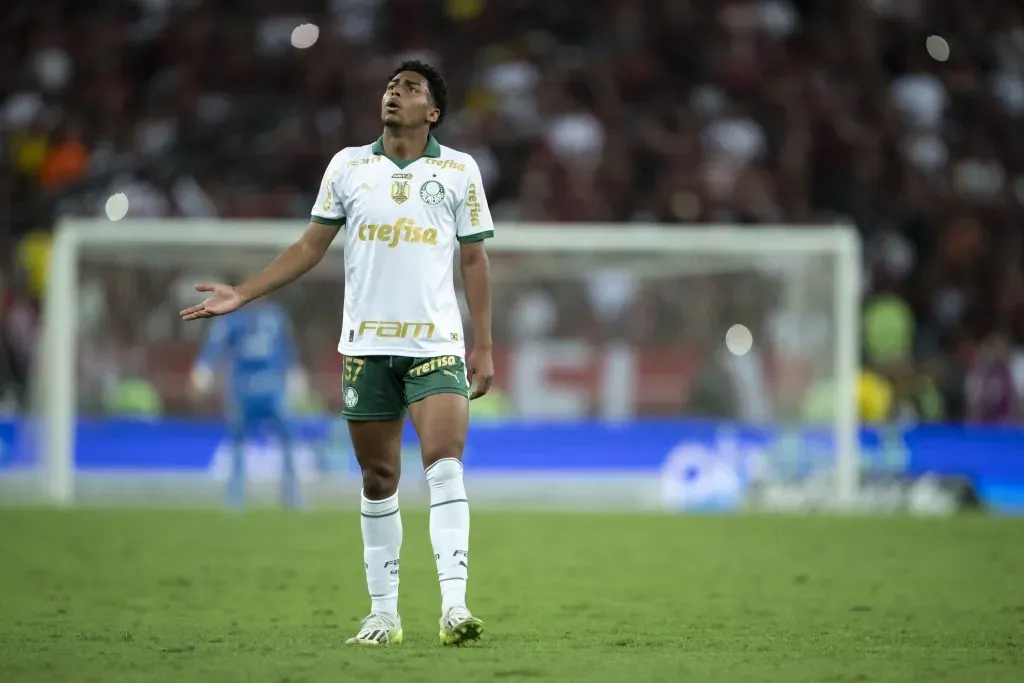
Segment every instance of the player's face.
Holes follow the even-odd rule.
[[[439,112],[433,105],[426,79],[416,72],[400,72],[389,83],[382,99],[382,121],[389,126],[408,126],[413,127],[436,122]]]

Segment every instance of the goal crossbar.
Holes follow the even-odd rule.
[[[727,255],[823,253],[838,253],[858,249],[857,234],[846,226],[796,228],[772,225],[744,228],[727,225],[688,226],[629,224],[563,224],[533,223],[500,226],[488,248],[520,252],[579,251],[606,252],[705,251]],[[153,220],[125,220],[118,222],[96,223],[89,221],[69,220],[62,223],[58,231],[58,239],[72,242],[76,247],[114,245],[164,246],[206,245],[216,247],[286,248],[302,233],[303,225],[294,221],[206,220],[199,221]],[[336,241],[331,247],[341,249],[341,241]]]

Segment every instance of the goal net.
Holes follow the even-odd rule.
[[[824,507],[849,504],[855,498],[860,474],[855,388],[858,361],[859,241],[846,228],[753,228],[620,225],[501,225],[488,245],[493,281],[496,390],[475,404],[466,457],[481,501],[514,505],[576,499],[587,504],[680,508],[776,504],[794,496]],[[303,231],[301,222],[127,220],[119,222],[67,221],[56,236],[34,387],[34,409],[19,428],[18,447],[0,475],[0,484],[23,497],[62,503],[135,499],[176,503],[215,495],[226,468],[226,438],[217,400],[190,391],[190,373],[208,322],[182,324],[176,311],[200,300],[191,285],[204,280],[236,282],[263,267]],[[273,295],[291,316],[307,381],[305,390],[292,398],[303,484],[325,500],[343,499],[339,487],[358,492],[358,478],[340,421],[342,362],[336,351],[343,289],[341,239],[311,273]],[[247,456],[251,479],[272,482],[276,455],[272,442],[256,441]]]

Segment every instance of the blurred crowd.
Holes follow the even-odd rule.
[[[101,216],[107,196],[122,191],[129,199],[131,217],[297,218],[307,216],[324,167],[336,149],[373,140],[380,132],[378,100],[394,63],[415,56],[437,63],[449,81],[452,109],[439,139],[476,157],[496,221],[700,224],[855,224],[865,242],[862,399],[865,418],[1017,420],[1024,388],[1024,6],[1013,0],[99,0],[7,0],[0,28],[0,248],[12,257],[4,264],[2,370],[9,386],[21,386],[32,347],[33,311],[45,279],[48,232],[62,215]],[[642,310],[649,319],[635,345],[660,344],[657,322],[680,307],[679,293],[646,287],[625,273],[603,272],[580,278],[578,292],[531,288],[504,294],[526,320],[553,318],[548,335],[579,336]],[[743,373],[707,349],[679,409],[745,417]],[[773,341],[770,317],[755,315],[766,300],[740,295],[755,339]],[[669,329],[681,347],[703,335]]]

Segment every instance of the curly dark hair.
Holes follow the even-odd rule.
[[[438,121],[431,123],[431,130],[441,125],[446,115],[448,94],[446,81],[437,69],[431,65],[418,60],[407,60],[397,66],[390,76],[389,81],[402,72],[408,71],[421,75],[427,82],[430,95],[434,105],[439,111]]]

